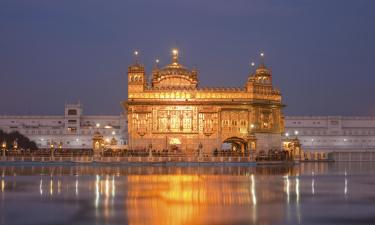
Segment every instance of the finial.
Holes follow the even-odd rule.
[[[251,71],[252,73],[255,67],[255,63],[256,62],[252,61],[251,60],[250,64]]]
[[[178,52],[179,54],[178,49],[173,49],[172,52],[172,63],[174,64],[178,64]]]
[[[139,51],[137,50],[134,51],[135,63],[139,63],[139,57],[138,59],[139,53]]]
[[[157,58],[155,61],[155,68],[159,68],[159,64],[160,60]]]
[[[264,61],[265,53],[263,51],[260,53],[261,65],[265,66],[264,65]]]

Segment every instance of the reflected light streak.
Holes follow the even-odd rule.
[[[315,178],[314,174],[315,175],[313,171],[312,174],[313,177],[312,180],[312,185],[311,183],[312,187],[312,195],[315,195]]]
[[[105,182],[105,196],[108,197],[109,195],[109,180],[107,175]]]
[[[100,199],[100,186],[99,188],[100,180],[100,176],[98,175],[96,175],[95,188],[95,208],[98,208]]]
[[[5,183],[4,178],[2,178],[1,183],[1,192],[4,192],[5,188]]]
[[[347,195],[348,193],[348,184],[347,173],[345,170],[345,179],[344,194]]]
[[[50,179],[50,195],[53,195],[53,179]]]
[[[290,183],[288,175],[284,176],[284,191],[286,192],[287,196],[287,202],[289,205],[290,197]]]
[[[75,182],[75,195],[78,196],[79,194],[79,182],[78,177]]]
[[[301,219],[300,202],[300,183],[299,174],[297,174],[296,177],[295,191],[296,193],[296,212],[297,210],[296,214],[298,222],[301,223]]]
[[[57,186],[58,184],[58,191],[57,189],[59,195],[61,192],[61,180],[58,180]]]
[[[115,196],[115,179],[113,175],[112,177],[112,198],[116,197]]]
[[[39,188],[40,194],[41,195],[43,195],[43,188],[42,190],[43,181],[41,177],[40,182]]]
[[[257,201],[256,194],[255,181],[254,176],[255,175],[251,174],[251,186],[252,202],[253,204],[252,211],[253,209],[252,214],[252,219],[254,224],[256,223],[257,219],[257,211],[256,207]]]
[[[251,186],[252,199],[253,205],[256,205],[257,203],[256,192],[255,187],[255,183],[254,176],[252,173],[251,178],[251,183],[252,181]]]
[[[297,174],[296,179],[295,191],[296,193],[296,202],[299,203],[300,199],[300,194],[299,190],[300,184],[299,186],[300,180],[299,182],[299,177]]]

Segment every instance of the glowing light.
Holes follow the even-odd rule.
[[[116,132],[114,131],[112,131],[112,135],[116,135]]]
[[[169,142],[169,144],[173,145],[177,145],[182,143],[181,142],[179,138],[171,138]]]
[[[159,59],[157,59],[155,60],[157,64],[160,62]]]
[[[255,62],[251,62],[251,66],[254,67],[255,66]]]
[[[254,128],[255,126],[256,125],[252,124],[251,123],[250,128]]]
[[[260,55],[262,57],[266,56],[265,55],[264,52],[261,52]]]
[[[173,49],[172,52],[173,55],[177,55],[178,54],[178,50],[177,49]]]
[[[79,142],[79,139],[77,137],[76,142]]]
[[[138,56],[139,52],[138,51],[134,51],[134,55],[137,56]]]
[[[289,137],[289,133],[286,133],[285,136],[288,137]]]
[[[100,127],[100,123],[96,123],[96,127],[99,128]]]
[[[298,129],[297,131],[296,129],[294,132],[295,135],[298,135],[299,133]]]

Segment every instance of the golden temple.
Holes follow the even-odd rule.
[[[271,71],[262,62],[254,73],[249,74],[244,86],[240,88],[220,88],[216,87],[204,88],[199,87],[198,73],[196,69],[190,70],[179,63],[179,53],[177,49],[172,50],[172,62],[161,69],[158,64],[153,68],[151,80],[147,79],[144,66],[138,60],[128,68],[128,99],[122,103],[128,119],[129,148],[135,150],[149,149],[174,151],[189,155],[199,154],[210,155],[216,150],[222,150],[224,142],[231,145],[231,150],[249,154],[258,151],[266,152],[272,149],[282,149],[281,137],[284,129],[284,120],[282,112],[283,105],[280,91],[273,87]]]

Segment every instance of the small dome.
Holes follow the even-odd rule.
[[[256,71],[255,75],[263,75],[261,76],[266,75],[271,75],[271,74],[270,70],[266,67],[264,63],[261,63],[257,69],[256,70]]]

